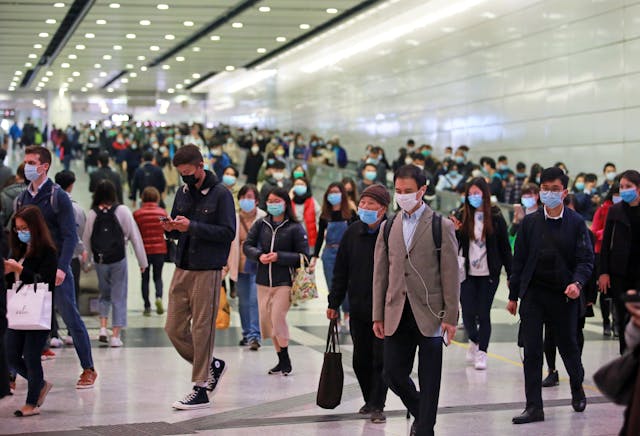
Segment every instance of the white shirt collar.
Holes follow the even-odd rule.
[[[548,214],[546,206],[543,206],[544,213],[545,219],[556,220],[562,219],[564,214],[564,209],[565,211],[564,204],[563,207],[558,217],[552,217]]]

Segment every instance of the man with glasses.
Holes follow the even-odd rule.
[[[553,327],[559,351],[570,378],[573,410],[583,412],[586,407],[586,397],[582,386],[584,372],[577,340],[577,327],[580,308],[580,296],[583,286],[591,275],[593,264],[593,250],[585,223],[581,216],[572,210],[564,207],[563,201],[567,194],[568,178],[560,168],[552,167],[544,170],[541,175],[540,198],[544,207],[524,218],[517,235],[509,285],[510,291],[507,309],[512,315],[516,314],[520,298],[521,335],[524,346],[524,363],[526,407],[523,413],[512,420],[515,425],[545,420],[541,393],[543,354],[543,323],[547,322]]]

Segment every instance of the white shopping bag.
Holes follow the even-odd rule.
[[[7,312],[8,328],[16,330],[51,330],[52,303],[52,294],[49,290],[49,285],[45,283],[23,284],[17,281],[11,289],[7,291]]]

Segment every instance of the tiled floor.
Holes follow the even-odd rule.
[[[73,348],[58,350],[56,359],[44,363],[46,378],[55,384],[39,416],[26,419],[13,418],[13,411],[24,402],[26,382],[19,378],[16,396],[0,400],[0,434],[90,435],[103,434],[207,434],[224,436],[253,434],[270,435],[407,435],[411,422],[405,419],[403,406],[394,394],[389,393],[387,403],[388,419],[385,425],[373,425],[356,414],[363,402],[350,363],[352,349],[346,336],[344,345],[345,385],[342,404],[334,410],[323,410],[314,405],[327,324],[324,314],[326,290],[319,300],[292,309],[288,319],[292,327],[291,353],[294,371],[291,377],[268,376],[266,372],[277,360],[273,348],[267,345],[256,353],[236,345],[240,337],[237,310],[232,311],[232,328],[217,332],[215,354],[226,361],[230,367],[210,408],[193,411],[173,411],[170,404],[190,390],[190,368],[171,347],[162,328],[165,315],[141,316],[142,302],[139,293],[139,278],[130,255],[129,327],[125,334],[125,347],[111,350],[93,341],[94,360],[99,376],[95,389],[82,391],[75,390],[75,381],[81,370]],[[598,366],[616,356],[616,341],[602,339],[598,318],[587,323],[584,359],[589,406],[584,414],[574,413],[569,404],[570,395],[566,373],[561,365],[561,386],[544,390],[546,422],[516,427],[511,424],[511,417],[522,410],[524,397],[520,352],[515,344],[516,320],[505,312],[506,291],[503,283],[498,292],[492,315],[494,327],[488,371],[479,372],[467,366],[464,359],[464,342],[456,343],[446,349],[439,414],[436,435],[615,435],[621,424],[622,409],[606,401],[592,385],[592,375]],[[81,177],[77,184],[75,195],[84,206],[89,204],[86,177]],[[84,317],[93,339],[97,334],[98,318]],[[168,265],[164,272],[165,288],[169,283],[172,271]]]

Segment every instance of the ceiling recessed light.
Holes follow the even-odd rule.
[[[56,24],[57,21],[54,19],[48,19],[44,22],[47,24]]]
[[[44,77],[40,80],[43,82],[47,82],[49,81],[49,77],[45,77],[47,76]]]
[[[37,35],[42,38],[46,38],[49,37],[49,34],[45,32],[42,32]]]
[[[147,58],[145,56],[141,55],[139,56],[137,56],[137,60],[142,61],[143,61]]]
[[[106,25],[107,23],[107,21],[103,19],[97,19],[96,22],[97,25]]]
[[[73,54],[69,54],[68,57],[68,59],[75,60],[77,59],[77,55]]]
[[[233,24],[232,22],[232,27],[235,28],[241,28],[243,27],[243,23],[239,22],[234,22]]]
[[[41,82],[39,82],[37,86],[42,88],[43,87],[45,86],[45,83]]]
[[[192,81],[190,79],[186,79],[182,82],[185,82],[183,83],[187,85],[191,84]]]
[[[15,72],[15,76],[19,76],[22,75],[22,71],[18,70]]]
[[[308,24],[303,24],[305,23],[299,25],[299,27],[300,29],[305,30],[309,29],[311,26]]]
[[[65,4],[61,2],[57,2],[53,4],[53,7],[60,8],[66,7],[65,6]]]
[[[178,89],[182,89],[183,87],[183,85],[181,84],[176,84],[175,88]]]
[[[119,51],[122,50],[122,46],[120,45],[114,45],[113,48],[113,50]]]
[[[37,49],[41,49],[43,47],[42,44],[34,44],[33,48]]]
[[[175,38],[176,37],[172,34],[167,34],[163,37],[167,40],[174,40]]]
[[[107,75],[107,73],[105,72],[100,72],[99,75],[101,77],[106,77]]]
[[[41,88],[40,87],[36,87],[35,90],[37,92],[41,91]]]
[[[139,24],[143,26],[147,26],[151,25],[151,21],[144,19],[146,20],[141,20],[140,19]]]
[[[218,41],[222,38],[218,35],[212,35],[210,38],[210,40],[214,41]]]
[[[100,63],[96,63],[95,65],[94,63],[94,68],[99,69],[102,67]]]
[[[110,87],[108,89],[107,87],[107,92],[111,93],[114,92],[114,88]]]
[[[193,77],[191,78],[198,79],[202,76],[201,75],[197,73],[193,73],[192,76]]]
[[[90,82],[85,85],[87,88],[92,88],[94,86],[93,83]]]
[[[36,59],[37,57],[37,55],[32,53],[28,55],[28,58],[31,59]]]
[[[125,68],[127,69],[131,69],[135,67],[134,66],[133,64],[126,64]]]
[[[16,82],[12,82],[11,81],[10,86],[13,87],[17,86],[17,83]]]
[[[271,10],[271,8],[267,6],[263,6],[259,8],[259,11],[262,12],[270,12]]]
[[[235,67],[230,65],[229,65],[225,67],[226,72],[227,71],[231,71],[235,70]]]
[[[9,89],[7,90],[11,91],[15,91],[15,87],[9,87]]]
[[[158,46],[153,45],[155,46],[150,46],[150,50],[153,51],[159,51],[160,49],[160,47]]]
[[[133,72],[132,72],[128,75],[133,78],[137,77],[137,73]]]
[[[91,39],[95,38],[95,34],[93,33],[85,33],[85,38],[90,39]]]
[[[195,47],[192,48],[192,51],[195,52],[199,52],[201,51],[200,47],[195,46]]]
[[[72,74],[72,76],[76,77],[80,76],[80,72],[74,71]]]
[[[280,36],[279,35],[276,39],[277,42],[284,42],[286,41],[286,37]]]
[[[88,90],[86,87],[82,87],[81,90],[83,92],[87,92]]]
[[[53,76],[53,72],[51,71],[47,71],[45,74],[50,77],[51,76]]]
[[[170,7],[166,4],[158,4],[157,7],[157,9],[162,10],[168,10],[169,8]]]
[[[170,88],[166,91],[171,94],[175,92],[176,91],[172,88]]]
[[[122,82],[120,83],[125,83],[125,84],[129,82],[130,81],[126,78],[122,78],[120,81]]]
[[[29,68],[33,67],[33,64],[30,62],[26,62],[25,65],[25,67]]]
[[[145,66],[140,67],[140,70],[143,71],[143,72],[148,70],[149,69]]]
[[[267,49],[266,51],[266,48],[259,48],[258,47],[257,52],[263,54],[261,53],[266,53]]]
[[[68,63],[62,63],[61,66],[61,68],[70,68],[70,64]]]
[[[120,4],[118,3],[112,3],[108,6],[113,9],[117,9],[120,8]]]
[[[126,33],[126,38],[129,39],[134,39],[136,38],[136,34],[132,33],[128,33],[127,35]]]
[[[162,64],[162,69],[164,70],[168,70],[170,69],[170,65],[166,64],[164,64],[163,66]]]
[[[184,21],[183,24],[184,26],[189,27],[190,27],[194,26],[194,22],[192,21]]]
[[[73,83],[74,79],[70,77],[70,78],[67,79],[67,82],[71,83],[72,81]]]
[[[334,8],[327,8],[326,11],[328,14],[336,14],[338,11],[338,9]]]
[[[112,58],[112,56],[108,54],[104,54],[102,58],[105,60],[111,60]]]
[[[78,50],[83,50],[87,47],[86,46],[82,44],[78,44],[74,47]]]
[[[182,56],[178,56],[174,59],[178,62],[182,62],[186,59]]]

